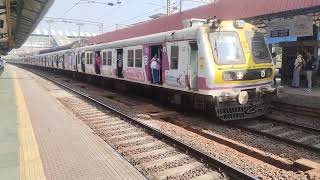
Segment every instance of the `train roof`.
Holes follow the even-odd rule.
[[[174,31],[170,31],[153,34],[144,36],[135,37],[127,39],[110,42],[87,46],[79,48],[77,50],[84,51],[109,48],[119,48],[129,46],[133,46],[145,44],[150,44],[162,42],[178,40],[195,39],[198,35],[198,31],[202,28],[206,27],[208,25],[203,25],[201,26],[191,27],[180,30]]]
[[[256,17],[273,14],[278,14],[284,12],[291,12],[291,16],[293,12],[299,13],[298,12],[306,10],[310,8],[320,8],[320,0],[310,0],[306,1],[300,0],[258,0],[236,0],[238,1],[230,0],[218,0],[210,5],[203,6],[168,16],[158,18],[154,20],[143,22],[133,26],[115,31],[96,36],[88,39],[87,44],[97,44],[110,42],[142,36],[175,30],[183,29],[182,21],[187,19],[194,18],[198,18],[207,19],[215,16],[223,20],[234,19],[247,19],[252,17]]]

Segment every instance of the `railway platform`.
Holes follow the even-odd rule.
[[[279,86],[278,89],[278,98],[275,99],[275,100],[283,103],[301,106],[313,108],[320,108],[320,88],[318,87],[313,88],[310,92],[303,88],[295,88],[284,86]]]
[[[145,177],[127,161],[117,153],[114,149],[93,133],[91,129],[65,109],[53,95],[48,92],[53,91],[59,91],[59,89],[47,89],[25,71],[10,65],[7,65],[2,73],[0,71],[0,161],[0,179],[29,179],[36,180],[55,179],[53,180],[75,179],[79,180],[84,179],[145,179]]]

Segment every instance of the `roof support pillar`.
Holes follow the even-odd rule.
[[[11,6],[10,1],[12,0],[7,0],[5,1],[6,5],[6,19],[7,23],[8,39],[9,47],[13,46],[14,43],[12,39],[11,25],[12,27],[11,18]]]

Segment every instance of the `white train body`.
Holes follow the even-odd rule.
[[[264,102],[250,102],[251,95],[263,95],[271,93],[273,89],[271,85],[274,74],[274,68],[268,52],[268,57],[262,62],[257,63],[252,47],[248,44],[254,42],[249,40],[245,33],[254,32],[254,27],[248,24],[240,28],[236,28],[233,21],[227,21],[221,23],[218,29],[212,29],[207,25],[186,28],[181,30],[167,32],[113,42],[66,50],[17,59],[16,62],[65,70],[105,77],[115,79],[119,79],[155,87],[160,87],[196,95],[202,95],[209,98],[211,97],[215,104],[218,117],[224,120],[229,120],[242,119],[254,117],[261,115],[266,112],[266,107],[262,107]],[[151,75],[150,62],[155,53],[160,54],[161,62],[161,84],[154,84],[151,81]],[[117,55],[122,52],[123,58],[123,78],[118,76],[118,70]],[[96,68],[95,53],[101,54],[101,65],[99,66],[100,72],[97,72]],[[223,57],[229,60],[224,61],[218,58]],[[233,113],[230,109],[238,109]],[[244,98],[246,102],[239,102]],[[251,109],[256,112],[250,113]],[[220,52],[224,50],[228,52]],[[227,49],[231,47],[235,48]]]

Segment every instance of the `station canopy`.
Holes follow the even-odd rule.
[[[187,19],[196,18],[208,19],[209,18],[216,17],[223,20],[232,20],[241,19],[249,21],[259,27],[266,27],[265,22],[278,18],[285,18],[300,15],[312,14],[319,19],[320,5],[320,0],[235,0],[219,0],[214,3],[189,10],[180,13],[176,13],[169,16],[161,17],[157,19],[148,21],[122,29],[96,36],[88,39],[88,44],[96,44],[109,42],[147,35],[163,32],[182,29],[183,27],[182,21]]]
[[[33,31],[40,21],[44,16],[55,0],[0,0],[0,55],[5,54],[9,51],[14,48],[19,48],[26,40]]]

